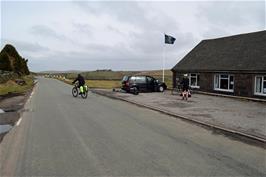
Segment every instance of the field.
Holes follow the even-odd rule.
[[[119,88],[121,87],[121,81],[113,80],[86,80],[86,86],[87,84],[89,88],[102,88],[106,89]]]
[[[90,88],[101,88],[105,89],[120,88],[121,84],[121,81],[115,80],[86,80],[86,85]],[[67,79],[57,78],[60,80],[66,83],[71,85],[73,80]]]
[[[161,81],[162,81],[162,70],[153,70],[149,71],[97,71],[81,72],[81,74],[85,77],[87,85],[91,88],[117,88],[121,87],[121,81],[124,75],[148,75],[153,77]],[[55,74],[50,74],[50,77],[59,76],[64,77],[66,78],[65,82],[70,83],[77,77],[77,73],[59,73]],[[172,88],[172,72],[169,70],[165,70],[165,82],[168,88]]]
[[[34,84],[33,77],[31,76],[25,76],[20,79],[23,79],[26,83],[26,84],[22,86],[19,85],[12,80],[7,81],[6,83],[0,84],[0,95],[4,95],[10,93],[22,93],[32,88],[33,84]]]

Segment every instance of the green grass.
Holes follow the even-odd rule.
[[[89,88],[102,88],[106,89],[119,88],[121,87],[121,81],[113,80],[86,80],[86,86],[87,84]]]
[[[101,88],[105,89],[120,88],[121,86],[121,81],[115,80],[86,80],[86,86],[87,84],[89,88]],[[60,80],[66,83],[71,85],[73,80],[67,79],[59,79],[58,77],[58,80]]]
[[[4,95],[10,93],[22,93],[32,88],[34,84],[33,77],[34,76],[25,76],[20,79],[23,79],[26,83],[26,84],[22,86],[19,85],[14,82],[16,81],[10,80],[5,83],[1,84],[0,85],[0,95]]]
[[[150,71],[93,71],[81,73],[85,78],[87,80],[86,82],[89,87],[94,88],[120,88],[121,86],[121,81],[124,75],[148,75],[153,77],[161,81],[162,81],[162,70],[152,70]],[[69,84],[77,77],[77,73],[65,73],[63,74],[51,74],[54,75],[59,75],[64,76],[68,79],[65,80],[59,79]],[[165,82],[167,86],[167,88],[172,88],[172,72],[169,70],[165,70]]]

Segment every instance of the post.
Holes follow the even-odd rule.
[[[162,80],[164,83],[164,79],[165,71],[164,73],[165,67],[165,45],[163,45],[163,73]]]

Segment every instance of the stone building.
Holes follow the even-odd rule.
[[[257,97],[266,99],[266,30],[262,31],[214,39],[204,40],[202,41],[195,47],[178,63],[172,68],[173,76],[173,87],[176,87],[182,79],[184,73],[189,74],[190,85],[192,88],[207,92],[219,93],[238,96],[249,97]]]

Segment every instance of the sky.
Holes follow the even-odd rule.
[[[1,32],[1,49],[8,43],[14,45],[20,54],[20,55],[29,60],[29,66],[31,71],[63,70],[83,70],[85,71],[101,69],[124,70],[149,70],[162,69],[163,63],[163,58],[165,58],[165,68],[170,69],[188,53],[193,48],[202,40],[222,37],[244,33],[266,30],[265,1],[59,1],[23,1],[19,0],[15,1],[2,1],[0,5],[1,11]],[[176,38],[174,45],[164,44],[164,33]]]

